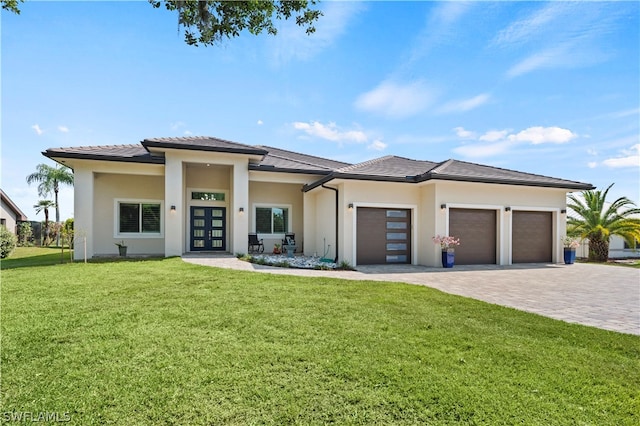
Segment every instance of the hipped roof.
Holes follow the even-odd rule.
[[[585,190],[594,188],[591,184],[450,159],[442,162],[436,162],[412,159],[390,155],[359,163],[353,164],[262,145],[253,146],[211,137],[182,137],[180,138],[156,138],[146,139],[137,145],[116,145],[57,148],[49,149],[42,154],[53,159],[80,159],[159,164],[165,164],[161,149],[178,149],[251,155],[261,159],[250,162],[249,170],[276,172],[317,174],[324,175],[321,179],[305,186],[303,190],[307,191],[335,179],[347,179],[417,183],[433,180],[445,180],[561,188],[575,190]]]

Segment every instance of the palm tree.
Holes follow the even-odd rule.
[[[44,210],[45,220],[45,234],[44,245],[49,245],[49,208],[55,207],[57,205],[53,201],[49,200],[40,200],[37,204],[33,206],[37,214]]]
[[[635,246],[637,240],[640,240],[640,218],[631,216],[640,214],[640,210],[632,201],[625,197],[619,198],[610,204],[606,203],[606,197],[613,183],[603,192],[599,190],[589,190],[581,192],[581,197],[569,195],[568,207],[576,213],[576,217],[568,217],[567,222],[567,234],[589,240],[589,248],[588,261],[606,262],[608,258],[610,236],[617,235],[621,237],[631,246]]]
[[[36,171],[25,178],[28,184],[35,182],[38,182],[38,194],[42,197],[47,197],[52,191],[54,194],[54,201],[56,212],[56,223],[60,223],[60,217],[58,199],[59,185],[63,184],[72,186],[74,182],[74,178],[70,169],[64,166],[60,167],[56,164],[55,168],[45,164],[40,164],[36,167]],[[59,246],[59,239],[57,243]]]

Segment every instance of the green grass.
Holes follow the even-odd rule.
[[[557,424],[636,425],[640,411],[640,338],[563,322],[447,294],[424,287],[401,284],[283,276],[209,268],[188,264],[176,259],[21,267],[2,270],[2,378],[0,415],[6,412],[69,412],[72,424],[435,424]]]
[[[3,269],[37,266],[53,265],[71,262],[69,250],[66,246],[63,255],[60,247],[17,247],[9,257],[0,261],[0,268]]]

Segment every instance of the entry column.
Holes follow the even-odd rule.
[[[184,225],[186,214],[184,207],[184,174],[182,161],[168,152],[165,155],[165,204],[164,208],[165,220],[165,256],[181,256],[184,251]],[[175,210],[172,210],[172,206],[175,206]]]

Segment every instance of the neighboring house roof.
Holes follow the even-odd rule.
[[[16,220],[25,221],[27,220],[27,217],[21,210],[8,196],[1,188],[0,191],[0,197],[1,201],[5,203],[14,213],[16,217]]]
[[[321,179],[304,187],[304,192],[335,179],[350,179],[417,183],[432,180],[444,180],[561,188],[576,190],[585,190],[594,188],[591,184],[539,175],[472,163],[450,159],[439,163],[394,156],[386,156],[356,164],[352,164],[267,146],[252,146],[211,137],[182,137],[178,138],[154,138],[142,140],[141,145],[95,146],[49,149],[42,154],[53,159],[70,158],[164,164],[163,154],[152,154],[149,149],[158,148],[166,148],[259,155],[262,159],[250,163],[249,170],[297,173],[305,173],[326,175]]]

